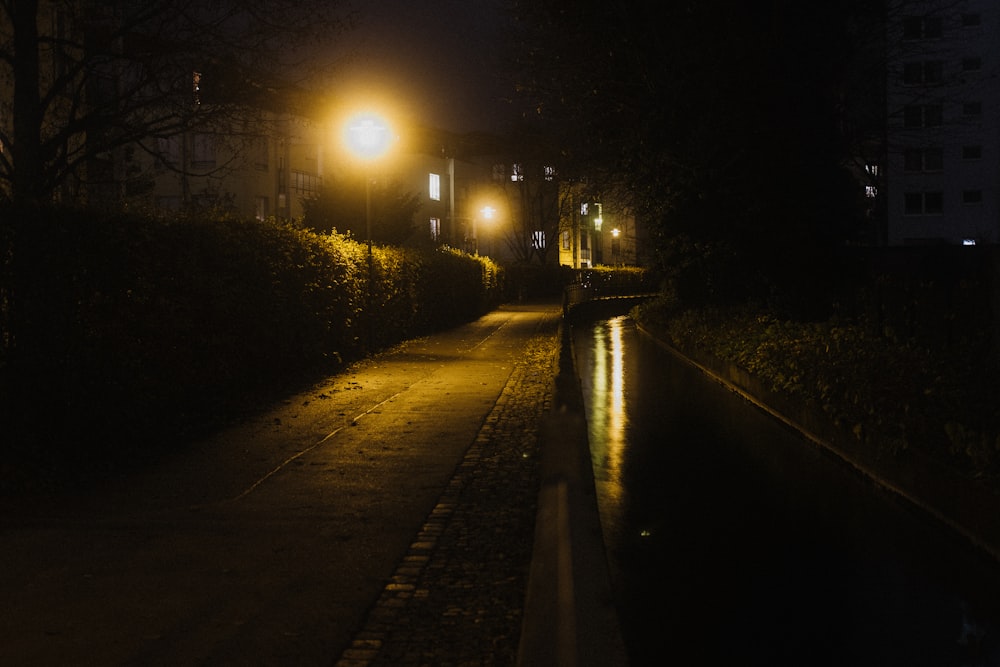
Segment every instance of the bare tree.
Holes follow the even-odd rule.
[[[290,92],[326,72],[308,66],[317,48],[350,23],[341,3],[289,0],[31,0],[0,0],[0,191],[16,202],[35,202],[75,196],[79,186],[102,179],[104,167],[114,162],[119,149],[151,150],[156,141],[196,127],[209,127],[247,109],[262,109],[296,100]]]
[[[551,262],[550,249],[554,247],[558,235],[559,213],[558,181],[554,166],[533,162],[514,162],[508,165],[497,165],[503,172],[496,182],[510,214],[510,223],[506,229],[504,240],[513,257],[519,262],[547,264]]]

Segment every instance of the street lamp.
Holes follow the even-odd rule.
[[[365,172],[365,227],[367,247],[368,273],[368,281],[366,295],[367,335],[369,352],[372,348],[372,289],[374,280],[371,223],[371,178],[370,168],[373,162],[386,155],[391,147],[395,138],[389,124],[380,115],[366,111],[352,116],[345,125],[343,136],[344,142],[352,154],[364,162]]]
[[[481,208],[479,212],[482,219],[488,222],[493,220],[497,210],[488,205]],[[475,246],[475,254],[479,255],[479,245],[478,232],[476,224],[476,217],[473,220],[473,238]]]

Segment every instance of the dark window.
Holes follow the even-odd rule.
[[[943,150],[940,148],[928,148],[923,151],[923,171],[941,171],[943,168]]]
[[[942,106],[937,104],[932,104],[930,105],[925,105],[923,111],[924,118],[923,123],[924,127],[934,127],[942,125]]]
[[[192,162],[194,166],[203,168],[215,166],[216,162],[216,143],[214,135],[200,133],[193,136],[192,147]]]
[[[903,73],[903,83],[907,85],[928,84],[934,84],[943,82],[943,62],[939,61],[926,61],[928,62],[910,63],[904,64]]]
[[[943,20],[939,17],[922,17],[908,16],[903,18],[902,23],[904,40],[929,39],[940,38],[943,33]]]
[[[982,147],[978,145],[973,145],[971,146],[963,146],[962,151],[962,155],[963,159],[980,159],[982,156]]]
[[[932,61],[924,63],[924,83],[941,83],[943,79],[944,66],[942,61]]]
[[[977,14],[963,14],[961,18],[962,27],[976,27],[981,25],[981,15]]]
[[[926,17],[923,21],[923,37],[930,39],[941,38],[943,34],[943,21],[941,17]]]
[[[964,204],[978,204],[982,202],[983,195],[981,190],[964,190],[962,196],[962,200]]]
[[[963,71],[978,71],[982,68],[982,63],[981,58],[975,57],[971,57],[962,59],[962,67]]]
[[[935,214],[940,214],[943,210],[943,194],[939,192],[912,193],[904,193],[904,214],[908,215]]]
[[[924,212],[928,214],[940,214],[943,210],[943,194],[940,192],[926,192],[924,195]]]
[[[968,116],[973,116],[977,117],[982,115],[982,106],[981,102],[969,102],[964,104],[963,105],[963,115]]]
[[[940,148],[927,148],[923,149],[915,148],[911,148],[904,151],[904,171],[910,172],[939,171],[943,169],[943,150]]]
[[[920,63],[908,63],[904,65],[903,72],[903,83],[907,85],[915,85],[921,83],[923,79],[923,65]]]
[[[908,215],[920,215],[923,211],[923,197],[922,193],[906,193],[904,196],[904,213]]]

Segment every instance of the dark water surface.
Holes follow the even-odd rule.
[[[1000,568],[939,526],[759,410],[658,347],[638,332],[627,317],[574,328],[574,351],[583,386],[599,504],[625,640],[633,665],[788,665],[903,666],[1000,665]]]

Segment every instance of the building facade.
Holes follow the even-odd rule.
[[[994,244],[1000,241],[1000,4],[992,0],[893,0],[890,4],[886,32],[887,66],[886,98],[887,102],[886,155],[884,190],[888,246],[939,244]]]
[[[616,207],[611,200],[598,201],[586,192],[577,184],[563,184],[560,190],[559,265],[577,269],[598,266],[632,266],[640,264],[638,234],[635,216],[622,207]]]

